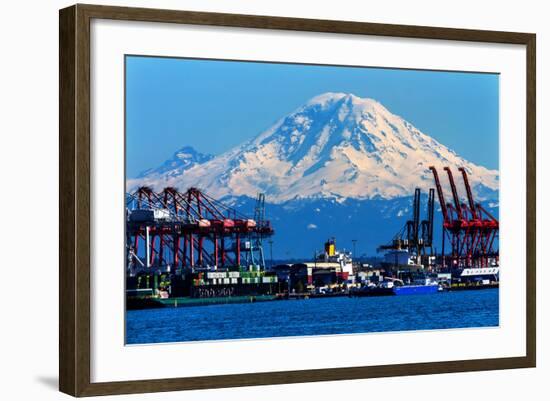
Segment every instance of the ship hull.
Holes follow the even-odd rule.
[[[438,293],[439,285],[407,285],[405,286],[397,286],[392,288],[395,295],[412,295],[429,294]]]
[[[431,294],[436,293],[440,290],[438,285],[406,285],[404,286],[395,286],[391,288],[383,287],[376,287],[366,288],[355,292],[351,294],[354,296],[364,296],[368,297],[381,296],[393,296],[414,295]]]
[[[375,297],[373,296],[391,296],[395,295],[392,288],[371,287],[373,288],[367,288],[353,293],[354,296]]]

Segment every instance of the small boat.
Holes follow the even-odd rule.
[[[436,281],[431,278],[425,277],[417,278],[409,284],[405,284],[402,280],[393,278],[386,278],[381,282],[375,285],[371,285],[363,287],[351,293],[352,296],[381,296],[404,295],[409,295],[432,294],[440,291],[440,286]]]

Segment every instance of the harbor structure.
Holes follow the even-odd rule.
[[[408,220],[400,230],[392,239],[389,243],[378,246],[378,252],[384,252],[384,265],[396,268],[402,267],[421,266],[430,269],[434,267],[435,261],[433,245],[434,219],[434,188],[429,188],[426,215],[422,221],[420,218],[421,200],[421,189],[416,187],[412,205],[412,218]]]
[[[274,234],[270,221],[265,219],[265,198],[263,194],[258,195],[253,219],[217,200],[197,188],[189,188],[185,193],[169,186],[158,193],[147,187],[141,187],[127,197],[126,245],[127,259],[127,289],[136,296],[140,290],[152,289],[153,295],[204,297],[219,297],[278,292],[276,275],[266,272],[263,248],[263,240]]]
[[[499,228],[499,221],[493,216],[479,203],[475,202],[466,171],[463,167],[459,168],[467,196],[467,203],[462,202],[459,196],[452,172],[449,167],[443,167],[447,174],[452,194],[453,202],[446,202],[437,169],[432,165],[430,169],[433,174],[438,194],[439,202],[443,217],[442,254],[442,267],[461,268],[486,268],[493,264],[498,265],[498,251],[495,246],[498,238]],[[445,254],[446,242],[450,242],[451,251],[449,256]]]
[[[379,251],[385,251],[383,266],[392,274],[386,280],[365,292],[370,295],[406,293],[417,293],[421,291],[434,291],[433,288],[419,288],[419,286],[434,286],[437,282],[450,289],[491,288],[499,285],[499,255],[497,245],[498,241],[499,223],[481,204],[475,201],[469,182],[467,171],[462,166],[458,170],[462,176],[467,202],[461,200],[451,169],[443,167],[447,174],[452,195],[453,203],[446,202],[438,172],[435,167],[431,166],[442,214],[442,238],[441,255],[435,255],[433,251],[434,209],[434,188],[429,189],[427,212],[427,219],[420,221],[420,189],[416,187],[412,205],[412,217],[395,236],[390,243],[378,247]],[[444,253],[447,241],[451,244],[449,254]],[[411,287],[409,292],[407,286]]]
[[[180,297],[222,299],[229,297],[247,299],[248,296],[269,298],[350,295],[367,296],[433,293],[446,289],[492,288],[499,285],[498,221],[474,200],[465,169],[460,167],[468,202],[461,202],[450,168],[445,167],[452,193],[453,203],[446,203],[437,169],[431,167],[436,188],[429,188],[427,197],[423,198],[420,188],[414,190],[411,216],[390,242],[379,247],[385,254],[382,263],[366,267],[353,261],[352,253],[338,250],[335,237],[327,240],[321,252],[314,252],[313,259],[266,266],[263,245],[275,232],[265,214],[265,196],[259,193],[252,218],[193,187],[181,192],[170,186],[157,193],[148,187],[141,187],[127,197],[126,239],[127,263],[127,295],[132,298],[181,299],[182,304],[189,304]],[[442,214],[442,242],[441,253],[436,255],[434,244],[435,193],[436,189]],[[427,199],[425,214],[421,219],[421,199]],[[451,244],[449,254],[444,253],[447,241]]]
[[[169,269],[175,270],[188,268],[205,269],[213,269],[242,266],[261,271],[265,266],[262,241],[274,233],[269,221],[265,219],[263,194],[259,195],[254,218],[250,218],[217,200],[197,188],[190,188],[183,193],[172,187],[165,188],[160,192],[154,192],[150,187],[140,187],[134,193],[129,195],[127,205],[127,222],[126,229],[128,268],[136,270],[154,267],[162,270]]]
[[[313,260],[290,264],[280,264],[272,267],[272,271],[276,274],[281,282],[287,282],[288,288],[295,291],[299,289],[302,292],[306,290],[313,291],[317,288],[325,287],[329,288],[352,284],[355,283],[355,277],[352,258],[350,253],[342,252],[336,248],[336,242],[335,238],[331,238],[324,243],[324,249],[320,252],[316,252]]]

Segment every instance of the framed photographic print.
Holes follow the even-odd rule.
[[[83,5],[60,10],[60,391],[81,396],[365,378],[528,367],[535,367],[535,34]]]

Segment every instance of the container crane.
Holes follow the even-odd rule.
[[[423,256],[428,256],[427,248],[430,248],[430,255],[432,252],[434,209],[434,196],[435,191],[432,187],[429,191],[427,213],[426,219],[420,221],[421,188],[416,188],[413,199],[412,210],[412,219],[407,221],[402,229],[397,233],[389,244],[385,244],[378,247],[378,251],[392,250],[397,251],[402,250],[406,250],[416,258],[416,264],[420,264]]]
[[[273,230],[263,211],[258,215],[261,221],[247,217],[197,188],[190,188],[184,192],[179,192],[176,188],[168,187],[157,193],[148,187],[141,187],[131,194],[127,194],[127,244],[128,260],[132,261],[137,258],[148,269],[152,267],[159,268],[170,266],[174,268],[200,268],[237,267],[241,265],[241,238],[263,238],[273,235]],[[266,198],[262,196],[262,208]],[[261,240],[255,244],[261,246]]]
[[[461,268],[476,267],[487,267],[489,263],[489,258],[494,257],[498,262],[498,251],[494,251],[494,243],[498,233],[498,221],[480,204],[475,202],[466,170],[462,167],[458,169],[461,172],[468,201],[468,205],[461,203],[451,169],[447,167],[443,167],[447,173],[453,197],[454,206],[446,202],[436,168],[432,165],[430,169],[433,174],[437,189],[443,216],[442,257],[442,266],[446,267],[445,243],[447,237],[451,241],[451,267]]]

